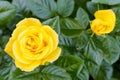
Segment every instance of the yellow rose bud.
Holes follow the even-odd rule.
[[[109,32],[113,31],[114,27],[115,27],[116,17],[113,11],[109,9],[110,10],[102,10],[96,11],[94,15],[95,17],[95,18],[91,23],[91,29],[94,33],[98,35],[102,35],[107,33],[111,33]]]
[[[12,57],[15,61],[16,68],[17,67],[21,69],[21,70],[26,71],[28,72],[33,70],[40,65],[45,65],[46,62],[52,62],[56,60],[60,55],[61,51],[61,48],[58,47],[58,36],[56,32],[50,27],[46,25],[42,25],[40,21],[38,19],[32,18],[25,18],[16,25],[16,29],[13,31],[12,36],[9,40],[6,46],[5,47],[5,52]]]

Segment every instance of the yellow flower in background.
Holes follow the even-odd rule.
[[[112,31],[113,31],[114,27],[115,27],[116,17],[114,13],[111,9],[107,10],[99,10],[95,12],[95,15],[94,13],[95,18],[91,23],[91,28],[93,32],[97,35],[101,35],[109,33]]]
[[[56,60],[60,55],[61,51],[61,48],[58,47],[58,36],[56,32],[50,27],[46,25],[42,25],[40,21],[38,19],[32,18],[25,18],[16,25],[16,29],[13,31],[12,36],[9,40],[5,48],[5,52],[12,57],[15,61],[16,68],[17,67],[21,69],[21,70],[26,71],[28,72],[33,70],[40,65],[45,65],[46,62],[52,62]]]

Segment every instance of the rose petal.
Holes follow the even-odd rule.
[[[38,60],[34,61],[30,64],[26,64],[22,63],[17,60],[15,60],[15,63],[16,67],[20,68],[23,72],[24,71],[28,72],[32,71],[37,67],[40,65],[40,61]]]
[[[42,61],[42,65],[46,64],[44,63],[47,62],[52,62],[56,60],[57,60],[60,55],[61,51],[61,48],[58,47],[54,50],[56,51],[54,51],[44,59]]]
[[[110,9],[108,10],[100,10],[96,11],[94,15],[96,19],[100,19],[104,21],[109,21],[110,20],[111,22],[111,19],[114,23],[115,25],[116,18],[114,12]]]
[[[14,59],[15,59],[12,49],[12,45],[14,41],[14,39],[10,38],[8,42],[5,47],[4,51]]]
[[[26,27],[33,26],[37,27],[41,27],[42,26],[41,22],[37,19],[33,18],[26,18],[22,20],[15,26],[18,27],[25,26]]]

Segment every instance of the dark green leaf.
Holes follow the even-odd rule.
[[[92,0],[92,2],[99,3],[103,4],[112,5],[120,4],[120,0]]]
[[[26,0],[13,0],[12,3],[16,8],[17,12],[21,12],[21,14],[24,10],[25,12],[29,11],[29,7],[28,9]]]
[[[43,75],[44,76],[42,76],[44,80],[72,80],[69,74],[63,69],[59,67],[55,66],[50,66],[46,67],[41,71]]]
[[[81,71],[82,72],[79,72],[77,76],[79,80],[89,80],[89,73],[86,67],[87,66],[84,66]]]
[[[52,17],[55,15],[57,7],[56,8],[56,4],[54,0],[27,0],[29,9],[31,10],[34,15],[40,18],[45,19]]]
[[[62,49],[61,55],[62,54],[63,55],[74,54],[75,52],[75,48],[74,44],[75,46],[75,41],[74,40],[63,35],[59,35],[59,44]]]
[[[112,70],[113,72],[112,65],[111,67],[108,63],[104,62],[103,62],[99,69],[96,77],[95,80],[111,80],[112,74]]]
[[[18,69],[16,69],[13,73],[11,78],[9,79],[12,80],[71,80],[71,78],[69,74],[63,69],[59,67],[51,65],[52,66],[49,66],[39,69],[40,67],[35,69],[34,71],[30,72],[23,72]]]
[[[76,77],[77,77],[77,76],[81,71],[83,67],[84,61],[80,58],[76,56],[68,55],[66,56],[61,56],[55,63],[56,65],[62,67],[63,68],[71,74],[71,76]]]
[[[80,35],[80,34],[83,30],[83,29],[79,23],[75,20],[74,19],[64,18],[66,19],[61,19],[60,23],[61,27],[61,32],[65,35],[72,38]]]
[[[88,1],[86,5],[89,12],[93,15],[95,12],[96,11],[98,10],[97,6],[98,5],[90,1]]]
[[[113,37],[109,36],[107,36],[104,41],[103,44],[104,50],[104,54],[105,56],[104,57],[107,62],[111,64],[115,63],[119,58],[120,52],[120,48],[117,42]]]
[[[76,15],[75,19],[80,23],[83,28],[86,28],[88,26],[90,19],[89,21],[89,17],[86,11],[80,7],[79,8]]]
[[[84,54],[86,59],[87,57],[87,60],[93,61],[95,63],[99,65],[100,65],[103,59],[103,53],[100,49],[96,47],[92,39],[91,38],[89,42],[88,42],[86,47],[85,48],[85,53]]]
[[[15,13],[15,7],[12,5],[7,1],[0,1],[0,25],[7,23],[9,21],[14,17]]]
[[[116,17],[116,23],[115,27],[114,32],[118,32],[119,35],[120,31],[120,6],[116,7],[114,7],[112,8],[115,13]]]
[[[105,6],[106,5],[102,6],[104,5],[100,5],[96,3],[89,1],[88,1],[86,5],[89,12],[90,12],[93,16],[96,10],[97,12],[98,8],[100,9],[106,9],[104,8]],[[98,7],[98,6],[99,6],[100,7]]]
[[[79,50],[84,49],[87,44],[89,40],[89,38],[86,32],[82,32],[78,38],[76,40],[76,44],[77,50],[81,51]]]
[[[64,17],[66,17],[70,15],[71,15],[72,11],[73,13],[74,5],[74,0],[57,0],[57,4],[58,10],[57,10],[60,15]]]
[[[56,17],[52,18],[51,18],[43,22],[43,24],[51,26],[59,35],[60,33],[60,27],[59,16]]]
[[[1,65],[0,68],[0,80],[9,80],[9,78],[10,78],[12,73],[15,69],[15,67],[12,62],[12,60],[10,60],[10,59],[6,54],[4,57],[5,60],[4,61],[3,63],[5,63]],[[5,58],[5,57],[6,57],[7,58]]]

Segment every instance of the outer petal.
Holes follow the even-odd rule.
[[[24,64],[20,62],[17,60],[15,60],[15,63],[16,67],[17,67],[24,71],[28,72],[32,71],[37,67],[40,65],[40,61],[38,60],[34,61],[30,64]]]
[[[37,19],[33,18],[26,18],[22,20],[15,26],[18,27],[23,26],[27,27],[32,26],[41,27],[42,26],[41,22]]]
[[[15,59],[14,54],[13,56],[12,45],[14,41],[14,39],[10,38],[8,42],[5,47],[5,49],[4,49],[6,53],[12,57],[14,59]]]
[[[96,11],[94,15],[96,17],[94,18],[101,19],[107,21],[112,20],[114,23],[115,25],[116,17],[114,13],[111,9],[108,10],[100,10]]]
[[[51,50],[54,51],[56,48],[58,44],[58,36],[56,32],[50,27],[46,25],[44,26],[43,27],[43,28],[52,39],[51,43],[50,44],[53,42],[53,45]],[[45,56],[45,57],[49,55],[51,52],[50,53]]]
[[[61,51],[61,48],[58,47],[54,50],[56,51],[54,51],[44,59],[42,61],[42,65],[46,64],[44,63],[47,62],[52,62],[56,60],[57,60],[60,55]]]
[[[52,37],[54,43],[53,47],[55,48],[52,50],[56,49],[56,48],[58,44],[58,36],[56,32],[50,27],[46,25],[47,26],[43,26],[43,29],[47,32],[50,37]]]

